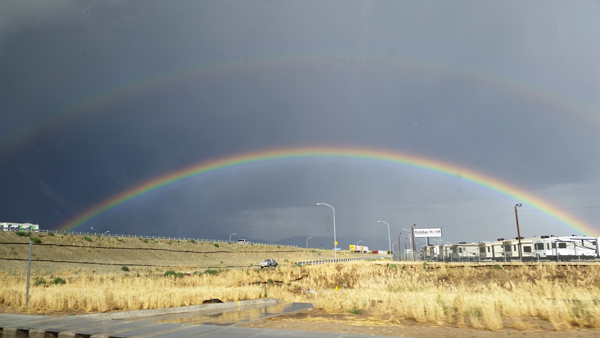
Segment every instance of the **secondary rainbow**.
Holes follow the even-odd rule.
[[[168,72],[154,76],[142,78],[120,84],[103,90],[48,114],[34,122],[23,126],[3,135],[0,139],[0,153],[36,135],[41,131],[49,129],[69,120],[98,111],[104,107],[150,91],[191,81],[206,79],[251,71],[310,66],[339,67],[363,67],[433,74],[437,74],[496,88],[502,91],[522,97],[535,102],[540,102],[554,109],[558,108],[588,120],[595,126],[600,126],[600,109],[573,99],[562,94],[518,79],[476,68],[447,64],[430,60],[379,56],[375,55],[357,56],[350,54],[323,54],[313,55],[285,55],[263,56],[247,60],[231,60],[203,64]]]
[[[252,152],[224,157],[199,163],[150,180],[115,195],[88,209],[59,227],[59,230],[71,231],[81,225],[106,212],[137,197],[173,183],[195,176],[204,174],[222,169],[256,163],[276,163],[288,160],[303,158],[357,159],[398,165],[437,173],[451,177],[459,177],[463,180],[499,194],[512,198],[517,202],[525,203],[529,207],[539,209],[548,216],[558,221],[578,233],[589,235],[598,235],[599,231],[590,225],[580,220],[539,197],[498,179],[467,168],[429,158],[388,150],[352,147],[299,147],[295,148],[281,148]]]

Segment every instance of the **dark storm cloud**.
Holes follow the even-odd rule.
[[[0,186],[3,192],[0,213],[7,221],[35,220],[53,228],[103,200],[146,181],[210,159],[269,148],[303,145],[344,145],[391,149],[441,160],[494,176],[565,206],[594,205],[594,193],[579,194],[580,187],[600,187],[598,147],[598,91],[600,87],[598,7],[595,3],[564,4],[557,2],[373,2],[359,1],[297,2],[61,1],[39,4],[3,0],[0,15],[0,132],[6,136],[74,103],[144,79],[164,79],[165,74],[223,64],[223,70],[183,80],[165,81],[149,89],[99,104],[0,153]],[[502,237],[514,220],[501,217],[466,227],[459,224],[507,213],[516,201],[451,178],[397,168],[390,170],[362,162],[329,164],[302,161],[259,169],[232,169],[170,186],[124,205],[92,222],[93,226],[155,235],[165,231],[221,236],[243,230],[255,237],[274,241],[288,236],[329,235],[332,223],[315,203],[328,202],[339,208],[340,231],[348,236],[370,233],[373,222],[383,217],[398,230],[418,222],[422,226],[454,225],[455,238],[474,240],[490,235]],[[558,224],[536,213],[524,214],[524,222],[537,229]],[[590,223],[598,222],[598,208],[575,213]]]

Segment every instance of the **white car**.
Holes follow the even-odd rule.
[[[271,259],[265,259],[265,261],[259,263],[260,268],[271,267],[277,267],[278,263],[275,260]]]

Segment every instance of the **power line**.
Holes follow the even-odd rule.
[[[497,218],[511,214],[513,214],[512,210],[511,212],[509,212],[498,215],[483,219],[468,222],[455,224],[444,226],[444,228],[458,226],[466,225],[485,221]],[[521,209],[521,211],[534,211],[539,212],[543,211],[562,210],[568,210],[589,209],[593,209],[600,208],[600,206],[590,206],[586,207],[567,208],[545,209]]]
[[[591,209],[600,208],[600,206],[590,206],[586,207],[582,207],[568,208],[564,208],[546,209],[521,209],[521,211],[544,211],[563,210],[570,210],[587,209]]]
[[[493,219],[511,214],[514,212],[507,212],[509,213],[505,213],[487,218],[469,222],[444,226],[444,228],[458,226],[465,225],[469,224],[476,223],[488,220]]]

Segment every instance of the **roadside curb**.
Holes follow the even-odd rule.
[[[130,311],[107,313],[102,313],[81,315],[73,316],[80,318],[107,319],[121,319],[154,316],[168,314],[220,309],[233,308],[239,308],[249,306],[264,306],[275,305],[283,302],[282,300],[274,298],[261,298],[263,299],[238,301],[234,302],[220,303],[207,304],[179,307],[169,308],[153,309]]]

